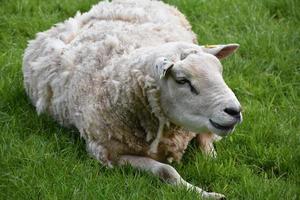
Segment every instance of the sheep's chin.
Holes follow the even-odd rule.
[[[199,126],[201,124],[198,124],[198,126],[181,126],[186,130],[191,131],[197,134],[200,134],[206,132],[210,132],[222,137],[225,137],[229,135],[234,131],[235,127],[235,125],[232,129],[226,130],[222,130],[215,127],[211,125],[211,124],[208,119],[207,121],[208,121],[207,123],[203,123],[203,125]]]
[[[181,118],[181,119],[178,120],[174,119],[170,119],[172,123],[179,126],[188,131],[195,132],[193,133],[200,134],[206,132],[211,132],[219,136],[224,137],[230,134],[234,131],[235,127],[235,124],[231,129],[223,130],[225,129],[220,129],[214,126],[213,125],[210,120],[209,118],[202,116],[196,115],[198,116],[191,115],[190,116],[185,119],[185,120]]]
[[[229,135],[234,131],[235,127],[234,125],[231,129],[225,130],[224,130],[217,128],[216,127],[212,125],[212,123],[208,120],[207,126],[210,132],[211,132],[219,136],[224,137],[225,137]]]

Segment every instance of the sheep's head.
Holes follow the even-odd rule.
[[[180,59],[175,62],[163,57],[159,59],[156,68],[159,69],[161,94],[161,105],[164,112],[171,122],[197,133],[205,131],[210,131],[221,136],[224,136],[233,131],[236,124],[242,121],[241,108],[240,104],[233,92],[225,83],[222,76],[222,66],[219,60],[231,54],[238,48],[238,44],[231,44],[227,45],[219,45],[206,47],[202,46],[197,46],[197,48],[188,49],[180,53]]]

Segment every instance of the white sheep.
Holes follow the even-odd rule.
[[[128,164],[140,169],[149,171],[170,183],[176,185],[183,185],[196,191],[203,197],[219,199],[225,196],[217,193],[207,192],[184,181],[174,168],[161,162],[179,161],[190,140],[197,135],[202,151],[212,155],[216,154],[211,143],[217,135],[224,136],[233,131],[235,125],[241,121],[240,105],[237,99],[222,78],[222,68],[219,59],[228,56],[238,48],[237,44],[209,46],[199,46],[189,24],[183,15],[175,8],[158,1],[141,0],[137,1],[124,0],[109,2],[101,2],[93,7],[89,12],[83,14],[77,13],[75,17],[58,24],[47,31],[38,34],[36,38],[30,42],[25,52],[23,62],[24,83],[27,92],[38,113],[46,112],[63,125],[76,127],[86,142],[87,150],[102,163],[108,166]]]

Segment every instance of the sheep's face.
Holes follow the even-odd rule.
[[[241,122],[242,118],[240,104],[233,92],[225,83],[222,76],[222,66],[219,59],[222,55],[224,58],[224,52],[220,55],[217,54],[213,55],[204,51],[193,51],[192,53],[184,56],[180,61],[173,63],[164,71],[163,78],[161,78],[161,104],[164,111],[169,120],[174,123],[194,132],[199,133],[206,131],[210,131],[221,136],[224,136],[233,131],[234,128],[237,123]],[[233,52],[238,46],[231,50]]]

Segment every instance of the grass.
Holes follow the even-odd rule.
[[[168,3],[175,5],[188,17],[201,44],[211,44],[237,42],[241,45],[239,51],[233,56],[223,61],[225,79],[239,98],[244,108],[244,121],[230,137],[217,143],[218,156],[216,160],[207,159],[191,145],[181,164],[175,166],[183,177],[189,181],[204,188],[225,194],[230,199],[285,199],[292,200],[300,199],[300,37],[300,2],[296,0],[223,0],[216,1],[200,0],[167,0]],[[84,142],[77,135],[77,131],[62,128],[46,115],[38,117],[34,109],[30,104],[23,89],[21,67],[22,55],[28,40],[34,38],[35,33],[46,30],[54,24],[74,15],[77,10],[86,11],[98,0],[54,0],[50,1],[32,0],[0,0],[0,199],[195,199],[197,194],[170,186],[146,173],[136,171],[129,167],[106,169],[95,160],[89,157],[85,151]]]

